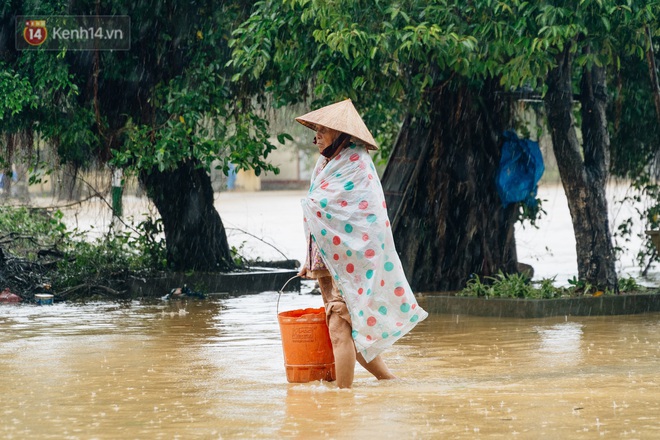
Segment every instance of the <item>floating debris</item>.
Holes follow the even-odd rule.
[[[161,299],[166,300],[188,298],[194,298],[203,299],[207,297],[204,293],[190,289],[185,283],[183,287],[173,288],[170,292]]]
[[[0,303],[17,303],[22,301],[22,298],[18,295],[14,293],[11,292],[9,288],[5,288],[1,293],[0,291]]]

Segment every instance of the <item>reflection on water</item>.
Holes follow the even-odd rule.
[[[583,333],[583,324],[578,322],[565,322],[549,326],[540,326],[535,328],[540,337],[540,348],[538,351],[540,361],[545,364],[554,365],[573,365],[580,362],[582,355],[581,348],[581,344]]]
[[[400,380],[379,383],[358,366],[354,390],[339,390],[331,383],[287,384],[276,316],[277,293],[267,292],[259,295],[201,301],[113,304],[109,303],[75,304],[0,306],[0,415],[0,438],[66,438],[79,439],[151,438],[295,438],[473,438],[477,437],[524,438],[657,438],[660,434],[660,327],[658,314],[614,317],[565,317],[528,320],[432,315],[384,356]],[[288,293],[282,296],[280,311],[321,305],[320,296]]]

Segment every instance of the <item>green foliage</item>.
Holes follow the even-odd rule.
[[[64,249],[66,257],[58,264],[57,279],[61,285],[68,286],[84,283],[88,283],[92,280],[112,279],[117,277],[122,278],[130,273],[151,272],[166,269],[166,253],[161,220],[154,220],[149,217],[136,225],[131,225],[131,230],[123,231],[112,230],[107,234],[91,242],[85,235],[76,240],[68,240]]]
[[[233,32],[231,66],[237,71],[233,78],[247,94],[270,97],[275,106],[298,102],[311,96],[315,107],[346,98],[352,98],[382,147],[382,154],[387,155],[399,128],[402,114],[407,111],[414,111],[424,118],[423,106],[427,92],[447,79],[452,69],[462,71],[468,68],[477,43],[475,37],[462,35],[460,27],[464,21],[449,8],[419,1],[401,3],[389,2],[342,1],[330,3],[289,0],[256,2],[252,16]]]
[[[348,97],[354,100],[387,156],[404,114],[412,112],[423,118],[425,105],[432,93],[449,85],[453,79],[462,78],[478,90],[485,80],[495,79],[507,90],[525,86],[543,95],[548,71],[556,64],[555,56],[569,46],[575,54],[576,76],[582,67],[594,65],[619,66],[623,56],[636,56],[639,61],[646,45],[641,29],[648,23],[654,23],[660,7],[658,2],[617,2],[613,0],[586,0],[567,2],[489,1],[467,2],[450,1],[432,2],[417,0],[373,2],[350,0],[327,2],[303,0],[264,0],[255,3],[252,15],[231,36],[232,60],[228,63],[236,72],[232,79],[250,96],[268,96],[276,106],[298,102],[310,96],[313,100],[311,106],[316,107]]]
[[[541,280],[537,289],[540,299],[550,299],[555,298],[561,296],[559,289],[555,288],[554,284],[555,278],[545,278]]]
[[[266,170],[278,172],[266,159],[275,146],[271,143],[266,122],[250,120],[241,110],[243,103],[235,98],[236,93],[229,80],[232,73],[226,66],[230,53],[227,43],[231,30],[247,16],[248,9],[243,2],[228,2],[221,4],[206,2],[183,4],[165,3],[160,14],[130,2],[122,5],[129,15],[142,17],[137,30],[139,43],[150,45],[157,56],[154,65],[144,66],[144,60],[129,61],[119,56],[106,61],[115,68],[111,76],[120,82],[130,78],[137,68],[145,68],[157,80],[139,83],[140,91],[149,102],[152,114],[146,119],[136,100],[128,107],[122,133],[126,142],[114,151],[113,164],[131,171],[172,170],[193,156],[208,170],[214,160],[221,160],[223,170],[227,170],[230,161],[240,169],[254,169],[257,175]],[[150,34],[159,36],[153,43],[149,38]],[[169,14],[174,6],[177,11],[176,15]]]
[[[493,297],[514,298],[529,298],[533,297],[534,289],[530,286],[529,281],[523,274],[505,274],[500,271],[495,277],[485,277],[485,283],[476,275],[467,282],[465,287],[460,294],[466,296],[476,296],[489,298]]]
[[[0,114],[0,123],[13,118],[25,108],[30,108],[34,109],[38,106],[33,91],[32,86],[27,78],[21,76],[4,63],[0,62],[0,96],[4,97],[2,111]]]
[[[231,160],[240,169],[254,168],[257,174],[265,170],[278,171],[265,160],[275,146],[270,141],[267,123],[246,121],[230,84],[231,71],[225,66],[230,54],[227,44],[229,32],[247,17],[248,4],[240,1],[217,3],[209,1],[186,3],[168,1],[136,3],[118,0],[101,5],[93,1],[78,2],[74,5],[56,0],[43,2],[23,2],[18,10],[9,3],[0,5],[0,9],[10,22],[9,14],[106,15],[118,14],[131,16],[131,51],[76,52],[6,51],[0,58],[0,132],[31,130],[57,147],[60,160],[84,166],[97,159],[131,171],[170,170],[192,157],[208,170],[212,162],[218,159],[226,166]]]
[[[579,279],[575,276],[567,281],[571,287],[572,291],[583,294],[590,294],[595,292],[595,287],[590,283],[584,280]]]
[[[238,247],[232,245],[230,249],[233,261],[239,267],[246,267],[249,265],[249,261],[246,257],[244,252],[244,248],[247,241],[243,241]]]
[[[524,203],[520,203],[518,207],[518,221],[524,226],[527,222],[534,228],[538,228],[537,222],[541,217],[547,213],[542,207],[543,201],[548,201],[537,198],[535,206],[529,206]]]
[[[547,74],[557,63],[556,57],[569,47],[574,59],[573,93],[577,93],[583,70],[595,66],[606,66],[611,97],[608,113],[612,143],[612,170],[619,176],[638,176],[656,155],[660,129],[654,114],[645,56],[649,43],[644,31],[648,25],[657,39],[660,2],[585,0],[564,2],[492,1],[465,2],[389,1],[375,3],[353,0],[326,2],[303,0],[267,1],[256,2],[252,16],[233,33],[231,64],[237,71],[233,79],[243,85],[242,89],[259,95],[263,89],[279,105],[298,102],[304,97],[312,97],[314,108],[346,97],[352,98],[381,145],[383,156],[387,156],[404,114],[413,113],[424,119],[427,100],[434,92],[461,80],[478,90],[488,80],[497,80],[504,91],[525,87],[542,96],[546,91]],[[533,225],[543,211],[539,204],[538,209],[521,208],[519,219]],[[647,241],[639,256],[648,256],[652,249]]]
[[[530,283],[528,278],[522,274],[505,274],[501,271],[494,277],[485,277],[485,283],[476,275],[467,282],[465,287],[460,294],[466,296],[476,296],[489,298],[493,297],[500,298],[535,298],[539,296],[538,291]]]
[[[272,150],[264,110],[269,106],[279,107],[312,98],[314,107],[348,97],[353,98],[387,157],[404,114],[415,111],[421,118],[431,93],[448,85],[452,78],[462,77],[478,89],[484,80],[498,79],[504,89],[526,86],[543,93],[546,74],[565,45],[572,45],[578,66],[600,65],[617,66],[625,76],[642,60],[647,46],[643,27],[657,23],[658,2],[585,0],[561,3],[520,1],[432,2],[419,0],[389,1],[344,0],[329,2],[302,0],[264,0],[251,3],[236,1],[218,4],[208,1],[181,4],[176,2],[138,3],[117,0],[103,5],[101,13],[130,15],[132,19],[132,48],[129,53],[100,52],[98,77],[109,90],[92,93],[87,81],[97,73],[87,54],[28,51],[7,56],[0,70],[0,89],[8,96],[0,108],[0,118],[18,127],[32,126],[49,139],[59,139],[62,158],[81,164],[96,156],[109,158],[108,147],[113,149],[114,165],[139,170],[170,169],[193,155],[207,168],[214,159],[221,159],[223,170],[231,159],[240,169],[271,170],[265,159]],[[25,2],[17,13],[92,13],[98,7],[95,1],[76,2],[72,11],[69,3],[53,0],[46,2]],[[634,113],[638,105],[623,105],[626,112]],[[631,139],[622,128],[620,139]],[[637,95],[638,86],[625,93]]]
[[[472,278],[467,281],[466,286],[460,293],[461,295],[466,296],[489,297],[493,296],[491,292],[492,291],[490,285],[482,282],[478,275],[474,274]]]
[[[611,76],[608,82],[610,99],[608,104],[607,117],[610,122],[611,144],[611,171],[616,176],[627,179],[636,180],[639,176],[643,179],[657,153],[657,146],[660,141],[660,127],[653,100],[653,88],[649,79],[649,70],[646,52],[650,43],[646,37],[644,28],[632,27],[629,31],[629,41],[622,52],[618,54],[617,63],[611,71]],[[653,46],[658,47],[657,34]],[[656,35],[659,28],[655,28]]]
[[[642,292],[648,290],[645,286],[640,285],[633,277],[620,277],[618,280],[618,287],[621,292]]]
[[[68,241],[65,250],[67,257],[60,261],[57,269],[53,275],[53,286],[57,289],[63,289],[83,284],[92,284],[107,283],[110,278],[120,275],[126,275],[130,264],[126,254],[128,243],[125,236],[107,236],[92,242],[81,240]]]
[[[592,296],[611,295],[615,292],[607,291],[596,291],[592,285],[575,277],[568,280],[569,287],[555,287],[555,278],[545,278],[539,281],[531,282],[524,274],[505,274],[500,271],[495,277],[486,277],[483,281],[476,275],[467,282],[465,288],[458,293],[462,296],[472,296],[490,298],[508,298],[549,299],[582,296]],[[636,282],[632,277],[619,279],[619,292],[624,293],[639,293],[648,290]]]
[[[492,296],[497,297],[506,297],[521,298],[532,297],[534,290],[529,283],[529,279],[524,274],[505,274],[500,271],[495,277],[489,278],[493,281],[492,288]]]
[[[42,270],[55,290],[61,290],[81,284],[107,284],[114,280],[123,280],[128,274],[132,274],[164,270],[166,266],[166,254],[164,241],[162,237],[162,222],[148,218],[136,225],[131,225],[131,231],[112,231],[103,237],[90,241],[86,235],[76,230],[69,230],[62,221],[63,215],[59,210],[51,214],[43,210],[23,208],[0,207],[0,244],[7,255],[34,264],[33,271]]]
[[[607,66],[610,103],[608,110],[612,143],[612,170],[618,176],[639,177],[655,156],[660,137],[648,83],[647,49],[657,47],[660,1],[578,0],[565,2],[494,1],[358,0],[279,0],[212,2],[131,2],[120,0],[105,3],[50,1],[0,2],[3,17],[15,14],[91,14],[100,6],[101,13],[131,15],[132,49],[127,52],[78,53],[7,50],[0,57],[0,133],[30,130],[56,144],[61,161],[81,165],[96,157],[135,172],[172,169],[192,157],[207,169],[215,159],[226,173],[230,160],[240,169],[273,170],[266,158],[275,147],[266,117],[269,108],[304,102],[312,108],[351,97],[382,147],[380,160],[388,155],[405,114],[427,119],[426,109],[430,99],[445,87],[470,87],[479,91],[486,81],[499,83],[503,92],[525,86],[543,95],[548,71],[556,65],[556,56],[569,46],[575,58],[575,88],[584,67]],[[539,212],[522,211],[522,218],[536,219]],[[278,143],[291,139],[284,134],[277,135]],[[644,254],[652,251],[647,242]]]
[[[62,222],[63,214],[58,210],[51,213],[41,209],[32,209],[25,207],[12,207],[0,206],[0,243],[13,243],[12,247],[6,246],[6,250],[19,256],[35,260],[38,249],[45,248],[58,248],[72,233],[67,231],[66,225]]]
[[[148,270],[165,270],[167,266],[166,251],[164,236],[163,223],[161,219],[156,219],[145,215],[145,219],[132,228],[133,232],[127,239],[129,247],[138,250],[133,255],[134,260],[131,269],[135,271]]]
[[[35,130],[50,139],[70,138],[80,134],[81,128],[78,119],[84,120],[88,117],[77,112],[79,106],[76,101],[79,90],[69,66],[65,63],[63,53],[58,54],[50,52],[36,51],[26,51],[19,53],[7,51],[0,58],[0,97],[0,133],[13,133],[25,130]],[[45,13],[43,7],[39,13]]]
[[[240,93],[240,87],[229,80],[234,72],[226,66],[232,51],[227,47],[231,31],[248,17],[251,3],[242,1],[216,2],[209,0],[182,2],[167,0],[152,2],[138,2],[115,0],[109,2],[48,0],[0,4],[4,23],[12,23],[6,34],[13,38],[13,15],[49,14],[64,15],[125,15],[131,18],[131,49],[126,51],[16,51],[10,44],[0,55],[1,66],[0,91],[9,91],[8,99],[0,99],[0,133],[28,132],[57,150],[58,163],[72,163],[77,170],[105,163],[123,170],[125,175],[137,175],[144,182],[158,186],[160,180],[148,178],[153,173],[175,173],[185,165],[193,164],[209,173],[212,165],[228,172],[230,162],[240,170],[253,169],[258,176],[264,171],[279,172],[267,159],[276,146],[266,120],[244,109],[251,105],[249,99]],[[226,248],[216,255],[228,253],[226,243],[195,242],[191,237],[188,243]],[[41,163],[34,159],[33,182],[48,171],[35,169]],[[276,137],[281,144],[291,138],[283,135]],[[115,258],[111,248],[106,254]]]
[[[82,284],[107,284],[111,280],[122,280],[130,274],[159,271],[166,269],[166,254],[165,245],[162,236],[162,221],[148,218],[136,226],[133,232],[124,232],[112,231],[102,237],[92,241],[87,239],[67,240],[66,245],[63,249],[66,257],[62,259],[53,275],[53,286],[61,289]]]

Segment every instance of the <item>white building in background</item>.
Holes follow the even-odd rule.
[[[264,173],[260,178],[262,191],[263,190],[304,189],[308,187],[314,165],[318,155],[310,157],[310,152],[303,149],[296,143],[292,143],[289,145],[281,146],[269,155],[270,163],[278,167],[281,172],[277,175],[271,172]]]
[[[228,179],[221,170],[212,169],[212,180],[215,191],[248,191],[302,189],[308,188],[312,172],[318,156],[318,151],[311,142],[309,147],[305,147],[297,140],[281,146],[277,141],[272,141],[278,148],[269,154],[267,161],[280,169],[279,175],[269,171],[257,177],[253,170],[243,171],[238,171],[236,177],[233,189],[228,189],[227,184]]]

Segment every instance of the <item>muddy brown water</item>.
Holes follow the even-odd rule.
[[[358,366],[353,390],[339,390],[331,383],[287,384],[276,310],[277,292],[265,292],[257,295],[200,301],[108,303],[0,306],[0,438],[77,439],[236,439],[471,438],[567,438],[578,439],[611,438],[660,439],[660,314],[605,317],[561,317],[529,320],[486,318],[455,315],[432,315],[383,356],[400,379],[379,383]],[[279,311],[320,305],[320,297],[308,294],[284,293]]]

